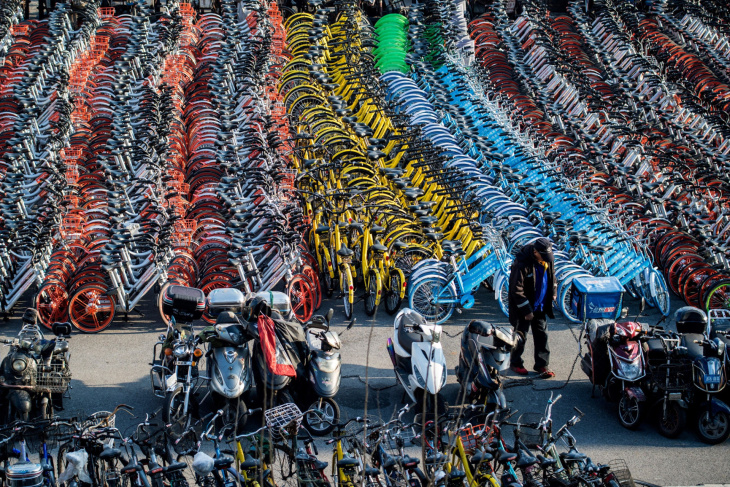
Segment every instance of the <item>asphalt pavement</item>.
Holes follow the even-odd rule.
[[[551,365],[558,377],[548,380],[539,379],[535,373],[523,379],[507,371],[505,391],[511,409],[524,413],[542,413],[550,394],[563,395],[554,408],[555,425],[562,424],[573,415],[575,406],[585,413],[585,418],[571,430],[577,439],[578,449],[600,464],[621,458],[626,461],[635,479],[663,486],[686,486],[730,483],[730,441],[723,445],[709,446],[699,442],[690,427],[678,439],[668,440],[656,433],[650,413],[637,431],[629,431],[621,427],[616,416],[616,404],[608,403],[601,396],[591,398],[591,385],[577,362],[579,327],[561,318],[549,321]],[[126,321],[119,314],[114,323],[102,333],[89,335],[74,332],[71,342],[72,393],[61,416],[81,416],[100,410],[111,410],[120,402],[133,406],[136,419],[120,413],[116,422],[121,429],[129,428],[149,413],[160,409],[163,400],[153,396],[149,376],[152,348],[158,337],[165,329],[157,315],[154,296],[148,296],[139,308],[145,316],[133,312]],[[368,416],[388,419],[403,405],[404,393],[395,383],[393,370],[386,349],[386,341],[392,334],[393,318],[380,309],[373,318],[365,316],[362,303],[355,303],[356,326],[342,335],[343,381],[337,398],[344,417],[363,416],[366,405]],[[481,289],[473,309],[455,315],[444,327],[442,342],[449,370],[448,382],[445,391],[446,401],[455,402],[459,388],[452,369],[458,363],[460,332],[471,319],[485,319],[497,324],[507,324],[507,320],[498,307],[491,293]],[[2,330],[2,338],[10,338],[17,333],[24,308],[21,302]],[[344,330],[345,322],[341,301],[333,299],[322,304],[321,314],[331,307],[335,308],[334,329]],[[638,321],[655,324],[660,316],[651,308]],[[532,365],[532,341],[529,337],[524,357],[529,370]],[[638,301],[627,297],[624,304],[630,306],[632,319],[638,311]],[[675,299],[672,310],[683,304]]]

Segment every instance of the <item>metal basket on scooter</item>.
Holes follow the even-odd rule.
[[[71,371],[63,364],[53,364],[49,366],[39,366],[36,372],[35,388],[38,390],[46,390],[52,393],[58,393],[63,394],[68,391],[71,378]]]
[[[301,425],[302,419],[302,413],[295,403],[288,403],[283,405],[266,410],[264,414],[266,424],[274,441],[282,441],[287,434],[296,434]]]
[[[693,383],[693,379],[691,365],[687,363],[678,363],[674,364],[662,364],[655,366],[652,370],[652,378],[657,387],[663,391],[674,392],[681,392],[691,387]]]

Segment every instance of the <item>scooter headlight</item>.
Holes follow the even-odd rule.
[[[419,385],[424,388],[426,387],[426,383],[424,379],[417,368],[414,367],[414,375]]]
[[[22,359],[17,359],[12,362],[12,367],[15,372],[23,372],[27,367],[27,361]]]
[[[638,362],[625,362],[621,364],[621,374],[625,379],[629,380],[633,380],[638,379],[641,373],[641,364]]]
[[[327,373],[331,373],[336,371],[339,363],[339,361],[333,358],[328,359],[324,358],[317,358],[316,363],[317,367],[323,372]]]
[[[189,355],[189,350],[186,344],[181,344],[176,346],[175,346],[173,350],[173,353],[176,358],[183,358]]]

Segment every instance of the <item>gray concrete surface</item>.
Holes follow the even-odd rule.
[[[658,485],[669,486],[730,483],[730,444],[708,446],[698,441],[692,430],[685,431],[677,440],[668,440],[658,434],[649,417],[637,431],[627,431],[620,426],[616,417],[616,406],[599,397],[591,398],[591,385],[577,364],[567,383],[578,349],[578,327],[570,328],[564,318],[550,321],[551,366],[558,376],[553,380],[542,380],[531,376],[527,379],[508,376],[506,394],[511,408],[524,412],[542,412],[551,392],[563,395],[554,410],[554,421],[561,424],[572,415],[574,405],[587,414],[573,430],[579,448],[597,462],[605,463],[613,459],[626,459],[635,478]],[[152,395],[149,379],[149,363],[152,359],[152,346],[164,328],[159,321],[152,296],[143,301],[141,309],[145,316],[132,315],[126,323],[120,316],[108,330],[96,335],[75,334],[71,340],[73,381],[72,395],[62,416],[79,415],[100,410],[109,410],[119,403],[133,405],[138,418],[161,407],[162,400]],[[344,416],[361,416],[367,402],[368,414],[388,419],[401,405],[403,394],[394,384],[393,371],[385,348],[386,340],[392,333],[392,318],[380,309],[374,318],[364,316],[362,303],[356,303],[357,325],[342,336],[343,382],[338,398]],[[490,294],[482,290],[473,309],[455,316],[443,329],[452,336],[458,334],[471,318],[491,319],[494,323],[508,323]],[[450,372],[445,392],[448,401],[454,402],[459,389],[452,371],[458,360],[460,337],[446,337],[442,340]],[[21,303],[0,334],[3,338],[13,336],[19,328],[19,318],[24,308]],[[322,313],[331,305],[336,310],[334,322],[339,327],[345,327],[341,301],[332,300],[323,304]],[[136,419],[120,414],[117,425],[125,428],[135,424]],[[639,321],[655,323],[660,316],[649,309]],[[525,353],[527,367],[531,369],[532,345],[530,339]],[[638,310],[638,302],[627,298],[633,317]],[[683,304],[675,300],[673,310]],[[261,421],[254,416],[252,422]],[[366,377],[370,387],[365,386]]]

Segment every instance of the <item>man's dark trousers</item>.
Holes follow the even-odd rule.
[[[548,366],[550,351],[548,345],[547,322],[546,315],[538,311],[534,311],[532,320],[528,320],[520,317],[516,331],[524,333],[525,340],[520,340],[513,350],[511,356],[511,365],[514,367],[525,367],[522,358],[528,333],[531,327],[534,342],[535,370]]]

